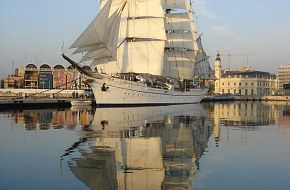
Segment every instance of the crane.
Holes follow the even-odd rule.
[[[250,56],[254,56],[255,55],[251,53],[245,54],[232,54],[229,50],[227,54],[221,54],[221,56],[226,56],[228,60],[228,69],[230,72],[231,68],[231,60],[233,56],[238,56],[243,57],[243,65],[245,61],[245,57],[246,58],[247,64],[248,66],[249,58]]]

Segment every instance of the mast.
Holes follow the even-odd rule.
[[[162,3],[165,14],[165,26],[167,37],[167,41],[165,50],[164,65],[164,75],[168,77],[192,80],[194,72],[195,56],[195,52],[197,49],[196,41],[195,41],[197,33],[195,24],[193,18],[191,3],[189,0],[162,0]]]

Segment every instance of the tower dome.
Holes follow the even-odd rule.
[[[216,58],[215,61],[215,66],[217,67],[221,67],[221,61],[220,54],[218,53]]]

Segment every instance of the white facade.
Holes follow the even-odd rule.
[[[215,84],[215,93],[223,94],[227,94],[227,93],[245,96],[262,96],[274,94],[278,88],[278,81],[276,76],[267,72],[257,71],[246,69],[239,70],[233,71],[227,71],[222,74],[221,58],[220,60],[219,54],[215,62],[215,75],[216,79]]]

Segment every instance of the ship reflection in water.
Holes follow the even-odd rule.
[[[260,150],[266,147],[275,147],[263,152],[263,154],[281,156],[279,163],[283,164],[283,158],[290,155],[287,151],[283,154],[275,152],[285,148],[282,142],[266,140],[263,135],[267,135],[269,139],[285,138],[283,142],[289,142],[290,128],[290,105],[283,103],[239,102],[233,103],[217,103],[153,107],[121,108],[73,108],[69,110],[58,111],[44,110],[16,112],[3,114],[7,118],[12,118],[27,130],[41,130],[66,128],[70,130],[79,130],[80,140],[72,144],[62,155],[62,164],[66,165],[76,178],[82,182],[90,189],[121,189],[139,189],[213,189],[239,189],[236,185],[241,179],[235,179],[231,169],[242,175],[243,168],[239,168],[239,164],[229,165],[235,162],[239,163],[239,157],[229,161],[225,166],[232,166],[227,172],[226,167],[220,168],[213,162],[221,163],[212,158],[221,157],[227,161],[226,154],[238,154],[241,160],[247,160],[253,164],[261,164],[258,156],[253,156],[253,152],[240,155],[236,148],[241,146],[245,149],[249,147]],[[259,168],[251,173],[257,173],[256,177],[249,173],[245,174],[243,178],[244,182],[240,189],[251,188],[253,179],[263,177],[267,169]],[[272,177],[272,182],[265,179],[260,187],[275,185],[282,188],[290,183],[285,181],[280,181],[275,184]],[[281,175],[287,176],[290,172],[287,173],[289,165],[285,164],[280,167],[276,162],[275,166],[284,171]],[[218,179],[228,176],[229,180],[225,183],[220,183]],[[256,143],[255,138],[259,139],[262,143]],[[212,177],[210,173],[217,174]],[[266,165],[272,165],[264,161]],[[219,175],[222,169],[223,175]],[[248,143],[249,139],[252,144]],[[260,184],[259,180],[255,181]]]
[[[192,179],[195,175],[199,160],[206,148],[212,129],[206,122],[206,113],[200,104],[192,105],[157,107],[123,108],[109,108],[97,109],[93,120],[91,126],[92,131],[82,133],[84,139],[90,139],[87,143],[91,145],[86,149],[80,149],[81,157],[70,160],[69,165],[73,173],[91,189],[161,189],[169,189],[173,188],[192,189]]]

